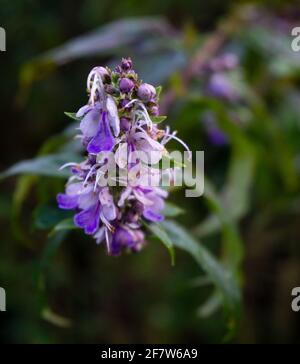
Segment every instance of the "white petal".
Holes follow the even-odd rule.
[[[132,192],[132,188],[131,187],[127,187],[121,195],[120,198],[119,203],[118,201],[118,206],[121,207],[123,206],[125,202]]]
[[[105,236],[105,228],[103,225],[94,235],[95,240],[96,238],[96,243],[99,244],[104,240]]]
[[[79,127],[82,133],[85,137],[93,137],[97,133],[99,122],[100,117],[100,113],[99,110],[97,110],[93,109],[86,114],[80,123]]]
[[[110,125],[112,128],[116,137],[119,135],[120,131],[120,122],[118,114],[118,110],[115,102],[112,96],[108,95],[106,105],[108,113],[108,117]]]
[[[90,105],[85,105],[79,109],[76,114],[76,117],[80,118],[81,117],[85,115],[90,108]]]
[[[82,182],[78,182],[76,183],[72,183],[67,185],[66,188],[66,193],[69,195],[75,195],[81,192],[83,186]]]
[[[128,147],[127,143],[120,143],[115,153],[115,161],[117,165],[121,168],[125,168],[127,166],[128,158]]]

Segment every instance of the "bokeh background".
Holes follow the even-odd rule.
[[[296,3],[276,1],[269,2],[203,1],[190,0],[114,1],[101,0],[67,1],[2,0],[0,8],[1,26],[7,30],[7,51],[0,54],[1,74],[1,184],[0,205],[1,227],[0,260],[0,285],[7,291],[7,312],[0,312],[0,341],[6,343],[244,343],[300,343],[300,314],[291,311],[291,289],[300,285],[300,206],[300,54],[291,50],[291,28],[300,25],[300,11]],[[185,227],[200,244],[205,247],[234,279],[238,287],[233,294],[242,298],[229,309],[219,291],[220,285],[186,252],[176,251],[176,264],[173,268],[165,248],[153,238],[141,253],[112,258],[107,256],[105,249],[78,231],[52,231],[56,224],[65,217],[55,206],[55,194],[63,189],[65,180],[57,173],[57,158],[68,153],[79,153],[71,139],[76,123],[65,116],[63,111],[75,111],[86,102],[85,79],[93,65],[114,65],[124,56],[131,56],[139,73],[146,82],[163,85],[161,113],[169,115],[167,122],[195,150],[205,150],[206,196],[186,200],[183,190],[172,191],[171,201],[184,211],[172,209],[173,219]],[[32,161],[9,169],[22,160]],[[53,156],[45,162],[43,156]]]

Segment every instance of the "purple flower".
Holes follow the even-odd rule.
[[[90,75],[91,77],[88,78],[88,88],[90,87],[89,82],[93,82],[92,79],[93,75],[96,74],[100,76],[103,83],[107,83],[110,82],[110,74],[107,68],[106,68],[99,66],[100,67],[95,67],[92,71]]]
[[[150,109],[150,111],[151,115],[156,116],[160,115],[159,114],[159,107],[157,106],[152,106]]]
[[[139,228],[135,229],[131,228],[127,225],[122,224],[116,227],[115,231],[111,236],[109,248],[109,255],[119,255],[122,249],[129,249],[133,251],[139,251],[144,244],[144,233]]]
[[[119,87],[121,92],[123,93],[127,93],[131,92],[134,87],[134,82],[131,80],[127,78],[121,78],[119,82]]]
[[[102,115],[101,120],[98,124],[96,135],[92,138],[87,147],[87,151],[90,153],[96,154],[101,152],[102,151],[111,151],[115,144],[115,140],[110,129],[110,127],[108,121],[107,113],[102,111]]]
[[[163,216],[161,213],[164,208],[164,199],[168,196],[167,192],[159,188],[155,187],[149,188],[151,187],[146,188],[142,186],[128,186],[122,194],[118,203],[120,207],[124,206],[125,202],[130,199],[134,196],[136,200],[140,202],[142,214],[148,221],[158,222],[163,220]]]
[[[66,188],[66,193],[64,194],[61,193],[57,195],[57,200],[59,208],[64,209],[75,209],[78,205],[78,200],[79,194],[82,189],[82,183],[71,183],[73,184],[68,184]]]
[[[128,110],[132,108],[132,107],[130,104],[129,106],[127,105],[131,102],[130,101],[129,99],[121,99],[120,102],[120,107],[123,108],[124,108]]]
[[[130,119],[129,119],[125,117],[121,117],[120,122],[120,127],[123,132],[127,132],[129,131],[131,126]]]
[[[232,53],[226,53],[209,60],[209,62],[204,65],[204,71],[215,72],[220,72],[232,70],[236,68],[238,66],[239,60],[236,54]]]
[[[120,142],[115,152],[115,159],[117,164],[120,168],[124,168],[128,161],[132,160],[131,154],[140,152],[140,156],[145,163],[155,164],[159,162],[163,156],[165,152],[165,147],[160,143],[152,137],[152,134],[141,127],[137,126],[132,126],[125,135],[124,142],[120,141]]]
[[[132,60],[129,58],[122,58],[121,69],[125,71],[127,71],[131,69],[132,67]]]
[[[220,146],[227,144],[228,144],[228,138],[226,134],[223,131],[216,127],[210,127],[209,129],[208,127],[207,133],[209,138],[212,143],[212,144]]]
[[[106,105],[107,115],[109,122],[110,125],[113,130],[114,134],[117,137],[119,135],[120,131],[120,121],[116,104],[112,96],[108,95],[107,98]]]
[[[146,205],[145,206],[143,212],[143,216],[148,220],[154,222],[159,222],[163,220],[164,218],[162,214],[165,205],[164,200],[167,196],[166,192],[162,190],[156,189],[146,194],[146,198],[150,200],[152,204]]]
[[[81,228],[83,228],[86,234],[91,235],[95,233],[99,227],[100,215],[100,204],[98,201],[97,203],[93,205],[89,208],[82,211],[74,216],[74,221],[75,225]]]
[[[140,99],[145,102],[149,102],[149,101],[153,100],[156,95],[156,91],[154,87],[154,86],[151,85],[146,83],[144,83],[140,85],[138,89],[137,94]]]
[[[101,109],[97,107],[93,107],[93,108],[89,106],[88,110],[83,117],[80,123],[79,128],[84,138],[89,139],[95,136],[98,130],[99,121],[101,116]],[[76,114],[80,114],[79,112]]]
[[[99,227],[100,220],[109,228],[111,228],[110,222],[116,219],[117,212],[112,197],[109,192],[108,188],[104,188],[96,191],[91,190],[88,194],[84,194],[79,197],[79,202],[78,207],[83,210],[74,216],[74,221],[75,225],[84,229],[86,233],[90,235],[95,234]]]
[[[226,134],[219,128],[217,120],[213,112],[206,112],[204,115],[203,120],[207,135],[212,144],[220,146],[224,145],[228,143],[228,138]]]
[[[108,254],[113,255],[119,255],[123,249],[133,251],[139,251],[145,243],[143,220],[147,220],[151,222],[159,222],[163,220],[163,212],[167,193],[158,187],[162,177],[161,171],[151,166],[158,163],[168,153],[165,147],[169,140],[174,139],[178,141],[187,149],[186,144],[177,137],[175,132],[170,132],[169,126],[164,130],[160,129],[153,121],[149,115],[159,115],[159,108],[156,97],[156,90],[152,85],[141,82],[132,67],[132,61],[128,59],[122,59],[122,64],[113,71],[103,67],[94,67],[87,78],[87,89],[89,97],[87,104],[80,108],[76,115],[81,120],[78,129],[82,132],[79,136],[88,153],[86,159],[80,163],[68,163],[61,167],[70,167],[72,174],[67,183],[65,193],[57,194],[57,200],[59,208],[74,210],[74,224],[83,229],[87,235],[92,235],[97,243],[106,242]],[[110,176],[110,172],[116,170],[120,171],[120,176]],[[136,85],[140,85],[136,93],[132,92]],[[112,181],[119,182],[118,186],[108,183]]]
[[[84,209],[82,210],[88,209],[97,203],[98,199],[96,194],[92,190],[91,186],[85,187],[82,182],[74,183],[67,184],[66,190],[66,194],[57,194],[57,201],[60,208],[65,209]]]
[[[231,82],[224,74],[220,73],[216,73],[211,76],[211,77],[209,81],[208,88],[208,93],[213,96],[219,98],[224,99],[229,101],[233,101],[237,99],[237,94],[235,89],[232,83]]]

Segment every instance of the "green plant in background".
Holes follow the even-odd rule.
[[[170,201],[164,209],[165,221],[148,227],[153,241],[162,240],[166,246],[183,250],[192,256],[199,267],[199,277],[192,282],[192,293],[198,303],[196,314],[202,319],[196,324],[210,331],[205,322],[215,316],[217,321],[222,311],[226,329],[210,341],[229,340],[240,332],[240,325],[251,325],[251,316],[242,303],[242,293],[251,280],[241,263],[268,248],[275,231],[283,242],[290,241],[290,248],[297,255],[300,251],[294,243],[298,239],[297,226],[299,211],[297,205],[300,190],[298,173],[299,137],[298,106],[299,56],[290,49],[289,29],[291,21],[258,8],[242,7],[230,15],[212,32],[200,35],[190,29],[179,34],[168,22],[160,18],[130,19],[115,22],[63,45],[26,64],[21,71],[19,101],[25,101],[36,82],[59,70],[61,66],[77,60],[109,59],[111,67],[124,53],[132,57],[142,78],[154,84],[163,84],[164,92],[161,96],[161,114],[168,114],[168,122],[189,145],[192,151],[203,149],[205,153],[205,195],[196,199],[185,199],[180,188],[173,188]],[[55,195],[62,190],[64,179],[69,175],[65,170],[59,171],[60,166],[71,161],[80,163],[82,149],[74,139],[74,124],[45,142],[36,158],[17,163],[1,174],[3,178],[19,174],[13,202],[14,235],[29,249],[36,250],[36,241],[42,236],[45,241],[39,245],[38,263],[33,272],[40,291],[40,310],[45,319],[61,327],[67,327],[72,323],[51,310],[51,299],[47,298],[47,282],[61,280],[49,268],[63,241],[75,236],[82,240],[82,235],[74,229],[69,211],[60,211],[55,204]],[[130,261],[137,270],[134,275],[156,266],[156,257],[149,247],[149,253],[143,253],[138,257],[141,263]],[[164,312],[164,307],[158,306],[160,321],[176,335],[176,326],[183,330],[186,324]],[[33,231],[24,230],[22,207],[34,195]],[[188,303],[184,300],[191,286],[187,283],[181,289],[175,279],[176,300],[185,302],[183,309],[178,306],[173,308],[187,315]],[[181,267],[189,268],[190,264],[180,260],[171,274],[180,274]],[[59,270],[63,275],[65,261],[60,257]],[[190,277],[197,274],[194,268]],[[250,259],[255,269],[256,261]],[[88,244],[86,250],[92,249]]]

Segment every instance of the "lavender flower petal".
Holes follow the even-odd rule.
[[[94,234],[97,230],[99,226],[100,216],[100,203],[97,203],[88,209],[82,211],[74,216],[74,221],[75,225],[81,228],[83,228],[86,234],[90,235]]]
[[[95,136],[98,130],[99,121],[100,117],[100,110],[96,110],[95,108],[91,110],[85,115],[80,123],[79,129],[80,129],[82,133],[85,138],[91,138]]]
[[[59,208],[64,209],[74,209],[77,207],[78,203],[78,196],[76,195],[71,195],[59,193],[57,196],[57,201]]]
[[[102,120],[100,121],[97,134],[95,135],[89,143],[87,147],[87,151],[90,153],[96,154],[101,152],[102,151],[111,151],[115,144],[115,140],[111,132],[110,128],[108,124],[107,116],[105,112],[103,112],[102,115]]]

